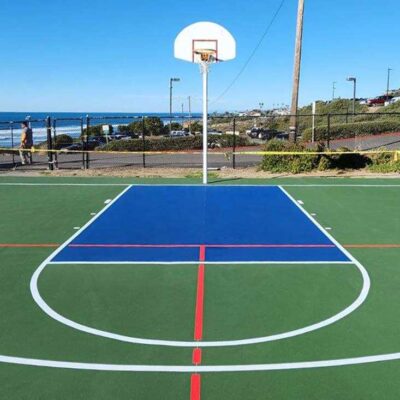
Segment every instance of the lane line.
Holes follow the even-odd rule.
[[[0,362],[3,363],[43,367],[68,369],[102,371],[140,372],[200,373],[233,372],[270,371],[285,370],[307,369],[348,366],[400,360],[400,352],[396,353],[392,353],[367,356],[336,359],[312,361],[262,364],[222,365],[195,366],[193,365],[149,365],[127,364],[111,364],[59,361],[19,357],[0,355]]]
[[[203,327],[204,305],[204,292],[205,270],[204,262],[206,258],[206,245],[199,245],[199,261],[197,281],[196,303],[195,308],[194,335],[194,341],[201,341],[203,336]],[[190,400],[200,400],[201,395],[201,376],[198,374],[192,374],[190,386],[191,387],[190,396]],[[192,361],[194,365],[199,365],[201,362],[201,349],[197,347],[193,350]]]
[[[94,186],[92,187],[100,186],[119,186],[123,187],[132,186],[173,186],[196,187],[201,187],[202,183],[196,184],[164,184],[142,183],[138,184],[120,183],[48,183],[12,182],[0,182],[0,186]],[[372,188],[400,188],[400,184],[281,184],[282,187],[311,187],[309,188],[318,187],[349,187]],[[232,187],[275,187],[278,185],[248,184],[238,184],[236,185],[219,185],[217,186]],[[210,187],[216,186],[217,182],[210,182]]]
[[[285,260],[281,261],[266,260],[262,261],[205,261],[203,265],[237,265],[241,264],[246,265],[250,265],[254,264],[261,265],[337,265],[353,265],[354,261],[311,261],[307,260],[299,261],[287,261]],[[46,264],[51,265],[174,265],[178,264],[183,265],[198,265],[198,261],[157,261],[117,261],[119,260],[111,261],[91,261],[78,260],[74,261],[51,261]]]
[[[122,187],[133,186],[127,183],[126,184],[122,183],[40,183],[18,182],[0,182],[0,186],[89,186],[87,187],[94,186],[92,187],[101,186],[118,186]]]
[[[344,245],[344,247],[349,248],[355,248],[372,249],[399,248],[400,248],[400,244],[347,244],[349,245]]]
[[[196,373],[191,375],[191,383],[190,388],[191,386],[190,395],[190,400],[200,400],[201,396],[201,375]]]
[[[200,246],[198,245],[176,245],[172,244],[164,245],[153,245],[125,244],[121,245],[105,244],[91,244],[93,245],[70,244],[68,247],[82,248],[89,247],[97,248],[95,247],[126,248],[195,248]],[[258,244],[220,245],[207,245],[207,247],[214,248],[331,248],[336,246],[334,245],[285,245],[263,244]],[[55,248],[61,245],[57,243],[0,243],[0,248]],[[400,248],[400,244],[344,244],[343,248],[360,248],[371,249]],[[83,260],[82,263],[86,263]],[[120,263],[117,260],[116,263]],[[57,263],[63,263],[62,261]],[[79,263],[78,261],[73,263]],[[272,263],[267,261],[265,262]],[[193,263],[197,263],[197,261]]]
[[[202,356],[202,352],[201,348],[194,348],[192,354],[192,362],[194,365],[198,365],[201,364]]]
[[[197,285],[196,303],[195,310],[194,336],[194,340],[198,341],[202,340],[203,332],[203,322],[204,300],[204,283],[205,269],[204,265],[205,257],[205,246],[201,244],[200,249],[200,263],[198,268]]]
[[[67,246],[73,248],[197,248],[203,246],[198,244],[78,244],[72,243]],[[332,248],[337,247],[333,244],[207,244],[206,247],[211,248]]]
[[[59,246],[59,244],[52,243],[44,244],[23,243],[18,243],[20,244],[14,243],[0,243],[0,248],[55,248]]]

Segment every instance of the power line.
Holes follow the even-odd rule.
[[[221,93],[217,99],[212,102],[212,104],[218,102],[221,98],[225,96],[227,92],[231,89],[243,73],[249,64],[266,37],[279,14],[286,0],[282,0],[272,18],[270,22],[263,33],[260,39],[251,53],[242,67],[238,73],[232,81],[225,90]]]

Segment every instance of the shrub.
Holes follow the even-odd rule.
[[[400,132],[400,119],[399,121],[389,119],[385,120],[358,122],[343,124],[332,124],[330,128],[330,140],[345,138],[351,138],[357,136],[374,135],[391,132]],[[328,125],[321,125],[316,127],[315,136],[316,140],[327,140],[328,136]],[[303,131],[303,141],[310,141],[312,136],[312,129],[308,128]]]
[[[371,154],[370,157],[371,162],[368,168],[371,172],[384,173],[396,172],[400,172],[400,159],[396,159],[392,153],[380,153],[376,154]]]
[[[350,150],[343,147],[331,152],[326,152],[323,154],[306,154],[312,152],[324,152],[324,146],[318,143],[314,149],[305,148],[303,145],[273,140],[266,145],[264,150],[272,152],[303,152],[299,155],[294,154],[284,155],[265,155],[262,161],[261,170],[278,173],[287,172],[296,174],[305,172],[309,172],[314,170],[325,171],[333,169],[357,169],[364,168],[372,162],[367,156],[360,154],[342,154],[345,152],[350,152]]]
[[[120,125],[118,128],[121,133],[132,134],[142,134],[143,129],[143,125],[145,130],[146,135],[153,136],[158,136],[168,133],[169,127],[164,125],[163,121],[158,117],[145,117],[144,120],[144,125],[142,119],[134,121],[127,125]]]
[[[54,148],[57,149],[57,150],[62,148],[63,147],[71,145],[73,142],[73,141],[72,137],[66,134],[59,134],[61,135],[57,135],[54,144]]]
[[[169,137],[147,137],[145,140],[145,151],[169,151],[192,150],[198,150],[202,149],[202,135],[191,136],[171,138]],[[131,139],[133,140],[113,141],[101,148],[102,151],[143,151],[143,139]],[[209,135],[209,143],[218,143],[222,147],[232,147],[233,143],[233,136],[229,135]],[[236,146],[246,146],[250,145],[249,139],[245,137],[236,137]]]
[[[306,153],[311,151],[315,152],[316,150],[308,150],[303,145],[276,140],[271,140],[264,146],[264,151],[277,152],[304,152],[304,154],[298,155],[265,155],[262,160],[261,169],[265,171],[280,173],[278,172],[288,172],[296,174],[304,172],[309,172],[316,168],[319,163],[320,155]],[[322,149],[316,149],[319,151]]]
[[[83,135],[94,136],[102,136],[104,135],[103,128],[103,124],[99,125],[89,126],[89,130],[86,128],[83,129]],[[108,125],[109,129],[109,134],[112,134],[113,132],[113,127],[112,125]]]

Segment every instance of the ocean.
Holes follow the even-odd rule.
[[[88,114],[91,118],[90,125],[110,124],[114,127],[114,132],[118,132],[118,126],[127,124],[135,120],[135,117],[146,116],[156,116],[161,117],[165,124],[169,122],[169,115],[165,113],[67,113],[57,112],[59,113],[33,112],[0,112],[0,148],[19,146],[21,129],[20,124],[15,122],[17,122],[29,119],[33,130],[33,140],[35,145],[46,140],[47,135],[45,121],[46,117],[50,116],[53,120],[56,119],[56,134],[59,135],[64,133],[74,138],[79,138],[81,131],[80,129],[81,123],[79,119],[83,117],[84,125]],[[188,117],[187,114],[177,113],[173,115],[173,122],[181,122],[183,117]],[[201,115],[197,113],[192,113],[192,119],[198,119]]]

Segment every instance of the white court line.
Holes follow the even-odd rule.
[[[353,261],[353,263],[360,266],[364,270],[370,284],[369,276],[365,269],[355,257],[348,251],[331,235],[318,223],[316,219],[311,216],[294,198],[294,197],[289,194],[282,186],[279,186],[280,189],[291,201],[324,235],[342,251],[349,259]],[[369,286],[368,289],[369,291]]]
[[[191,261],[172,261],[168,262],[162,261],[49,261],[47,265],[178,265],[194,265],[198,266],[199,262]],[[201,264],[212,265],[247,265],[251,264],[272,265],[344,265],[348,264],[352,265],[355,263],[351,261],[220,261],[206,261]]]
[[[197,373],[238,372],[272,371],[289,370],[308,369],[357,365],[388,361],[400,360],[400,353],[391,353],[378,355],[328,360],[313,361],[260,364],[228,365],[195,366],[193,365],[147,365],[123,364],[107,364],[93,363],[58,361],[8,356],[0,356],[0,362],[4,363],[43,367],[84,370],[134,372]]]
[[[59,248],[52,253],[38,268],[32,276],[30,286],[32,295],[35,301],[44,312],[57,321],[70,327],[87,333],[111,339],[129,343],[175,347],[222,347],[247,345],[270,342],[289,338],[297,336],[323,328],[334,323],[350,314],[362,304],[368,293],[370,285],[369,277],[364,267],[347,252],[335,241],[331,239],[344,252],[360,271],[363,279],[363,286],[359,295],[355,301],[346,308],[329,318],[305,327],[286,332],[260,337],[233,340],[213,341],[184,341],[152,339],[133,337],[114,333],[90,327],[71,320],[58,313],[49,306],[41,296],[38,289],[38,280],[41,273],[54,257],[72,241],[78,235],[91,224],[128,190],[133,186],[129,186],[118,196]],[[313,223],[327,235],[317,223],[281,188],[291,201],[292,200]]]
[[[0,186],[94,186],[92,187],[100,186],[118,186],[122,187],[133,186],[168,186],[199,187],[203,186],[201,183],[197,184],[154,184],[150,182],[146,183],[136,183],[132,184],[128,183],[51,183],[45,182],[41,183],[19,182],[0,182]],[[367,187],[376,188],[400,188],[400,184],[281,184],[280,187],[330,187],[352,187],[369,188]],[[214,184],[210,183],[209,187],[277,187],[277,185],[272,183],[270,184],[241,184],[239,183],[235,185],[217,185],[218,181]]]
[[[0,182],[0,186],[94,186],[92,187],[101,186],[121,186],[125,187],[130,186],[132,185],[128,183],[73,183],[44,183],[15,182],[8,183],[4,182]]]

